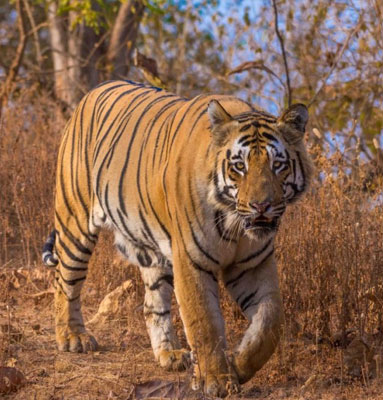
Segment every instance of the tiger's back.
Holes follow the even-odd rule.
[[[58,173],[57,188],[70,188],[79,214],[83,213],[83,231],[96,236],[100,226],[106,225],[115,230],[118,248],[124,254],[129,256],[131,262],[148,266],[156,259],[145,248],[159,251],[158,243],[169,241],[165,210],[155,198],[159,193],[159,184],[158,175],[164,164],[166,133],[171,116],[186,101],[177,96],[163,92],[155,88],[121,82],[111,82],[94,90],[83,100],[66,131],[59,155],[59,168],[64,168],[70,161],[71,168],[66,170],[67,175]],[[150,228],[152,218],[161,228],[155,239]],[[62,208],[65,214],[68,210],[64,209],[59,192],[56,198],[56,209]],[[135,244],[136,250],[128,251],[128,244]],[[148,195],[146,187],[152,187],[152,192]],[[160,151],[152,152],[153,147],[157,147]]]

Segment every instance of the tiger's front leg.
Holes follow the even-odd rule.
[[[193,261],[187,251],[176,246],[173,250],[173,263],[175,292],[188,342],[197,360],[194,370],[194,390],[203,387],[208,395],[217,396],[225,396],[228,391],[237,391],[237,379],[225,354],[226,343],[223,319],[219,305],[218,284],[214,274]]]
[[[252,268],[242,269],[238,266],[234,268],[232,267],[224,272],[223,276],[225,284],[231,295],[238,304],[250,323],[249,326],[236,350],[234,357],[234,367],[240,383],[244,383],[253,377],[254,374],[266,363],[273,353],[280,337],[282,324],[284,320],[283,311],[278,282],[277,270],[273,254],[272,254],[259,265]]]

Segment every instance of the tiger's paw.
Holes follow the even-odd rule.
[[[238,380],[236,376],[232,374],[226,374],[216,375],[208,374],[204,380],[200,379],[196,376],[193,376],[191,386],[193,390],[201,390],[203,387],[206,394],[213,397],[218,397],[222,398],[231,395],[236,394],[240,392],[240,386]]]
[[[77,334],[71,333],[70,332],[69,337],[56,337],[57,345],[59,351],[67,351],[81,353],[87,353],[88,351],[92,352],[97,350],[98,344],[95,338],[91,335],[85,332]]]
[[[191,364],[190,356],[190,352],[184,349],[178,350],[162,350],[159,355],[159,362],[162,367],[169,371],[183,371],[187,369]]]

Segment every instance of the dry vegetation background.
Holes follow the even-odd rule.
[[[87,90],[105,79],[128,78],[163,86],[180,95],[191,97],[202,92],[228,93],[241,97],[276,114],[292,101],[310,105],[310,123],[306,139],[316,167],[314,181],[307,195],[287,211],[278,235],[277,254],[286,318],[283,339],[271,360],[235,397],[263,399],[323,399],[346,400],[383,399],[383,151],[383,10],[380,0],[275,0],[222,2],[215,0],[125,0],[69,0],[0,0],[0,245],[0,396],[10,399],[83,399],[184,398],[192,396],[186,389],[191,372],[176,374],[164,372],[155,364],[143,317],[143,287],[136,268],[126,265],[117,258],[108,232],[103,235],[92,258],[88,278],[83,289],[83,313],[88,322],[96,313],[100,302],[115,289],[125,285],[109,318],[93,323],[91,329],[103,347],[93,354],[63,354],[56,351],[54,335],[52,272],[41,264],[41,247],[52,227],[56,156],[62,129],[76,102]],[[234,347],[246,326],[246,320],[222,290],[222,303],[230,346]],[[1,394],[1,367],[14,367],[23,373],[22,384],[9,394]],[[176,325],[182,343],[186,345],[177,309],[174,304]]]
[[[0,179],[1,183],[0,242],[0,365],[15,366],[25,374],[26,384],[8,398],[19,399],[127,399],[147,395],[149,381],[156,397],[164,396],[168,387],[163,382],[185,382],[191,373],[175,375],[162,371],[154,362],[142,315],[143,288],[137,271],[116,258],[109,235],[104,235],[92,258],[89,276],[83,291],[84,312],[87,319],[93,316],[104,296],[130,278],[131,283],[112,319],[91,327],[102,345],[101,350],[93,354],[80,355],[56,353],[54,340],[53,309],[51,288],[53,275],[40,261],[42,243],[52,226],[55,165],[58,142],[65,119],[57,105],[42,94],[37,100],[27,91],[3,119],[0,138]],[[383,235],[383,214],[380,206],[374,207],[374,198],[379,192],[372,189],[380,183],[362,168],[352,179],[347,175],[334,173],[334,166],[342,166],[342,157],[335,153],[331,158],[320,156],[314,145],[311,151],[317,167],[316,177],[308,196],[288,210],[278,236],[278,254],[280,277],[286,315],[286,327],[283,340],[273,358],[244,389],[243,397],[275,399],[286,398],[325,399],[381,399],[383,379],[382,371]],[[223,292],[222,305],[227,323],[227,332],[232,347],[247,324],[240,312]],[[183,396],[173,388],[169,395],[177,397]],[[181,324],[176,314],[177,325],[182,338]]]

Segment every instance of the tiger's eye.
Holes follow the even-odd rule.
[[[243,162],[236,162],[234,165],[237,170],[242,171],[245,169],[245,163]]]
[[[282,163],[278,161],[275,161],[273,164],[273,169],[277,169],[281,167],[282,165]]]

